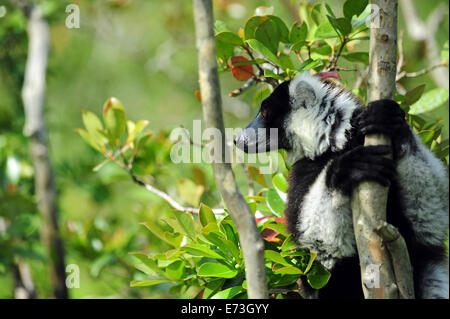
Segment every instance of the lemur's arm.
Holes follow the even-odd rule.
[[[370,103],[358,120],[359,128],[363,134],[378,133],[388,134],[392,139],[396,169],[395,181],[399,188],[405,216],[411,223],[417,241],[429,246],[443,246],[448,227],[449,193],[448,175],[443,163],[433,155],[431,151],[421,143],[420,139],[412,132],[405,120],[405,114],[396,102],[389,100],[381,100]]]

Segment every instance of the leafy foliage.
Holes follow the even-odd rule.
[[[354,51],[354,44],[368,40],[366,23],[370,13],[367,8],[367,1],[347,0],[343,6],[344,17],[337,17],[330,7],[324,3],[310,4],[301,2],[300,13],[304,22],[288,24],[273,13],[251,16],[236,34],[222,20],[215,23],[216,34],[217,56],[221,72],[230,72],[237,81],[253,81],[262,86],[255,94],[267,96],[280,81],[291,79],[301,71],[322,72],[323,76],[339,79],[339,58],[364,67],[369,63],[368,52]],[[198,214],[172,211],[158,221],[149,220],[142,223],[152,234],[171,248],[164,252],[149,254],[142,252],[129,253],[140,261],[135,267],[145,275],[131,282],[131,287],[141,287],[165,284],[170,286],[169,293],[188,298],[246,298],[246,286],[243,257],[236,229],[228,213],[217,215],[201,200],[204,187],[186,179],[180,179],[177,185],[178,192],[185,202],[195,207],[199,206]],[[279,166],[277,172],[269,176],[262,175],[256,166],[247,165],[248,177],[259,190],[255,195],[245,197],[255,216],[263,216],[255,218],[266,247],[265,254],[268,284],[274,298],[284,298],[298,289],[297,280],[303,276],[314,289],[319,289],[327,283],[331,275],[316,259],[316,253],[298,249],[286,229],[283,213],[286,199],[288,166],[285,162],[285,152],[278,151]],[[127,120],[124,107],[119,100],[112,98],[105,103],[103,110],[103,123],[94,113],[83,111],[83,121],[85,129],[76,130],[88,144],[105,156],[106,161],[95,168],[99,169],[107,162],[114,161],[129,173],[143,173],[135,165],[140,157],[145,161],[149,160],[144,148],[152,138],[152,132],[145,132],[148,121],[131,122]],[[425,84],[398,95],[396,99],[407,113],[407,119],[412,127],[439,158],[448,161],[448,140],[442,141],[442,121],[426,121],[420,114],[433,110],[448,100],[448,90],[437,89],[425,92]],[[363,80],[361,85],[352,91],[365,101],[367,94],[367,84]],[[268,10],[256,10],[264,14]]]

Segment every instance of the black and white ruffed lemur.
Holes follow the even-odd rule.
[[[247,152],[264,152],[278,148],[287,149],[289,162],[294,163],[290,173],[287,205],[285,211],[288,228],[299,247],[309,249],[318,253],[318,259],[332,274],[329,283],[318,292],[319,298],[363,298],[358,258],[352,222],[351,203],[351,190],[362,181],[368,180],[390,185],[388,198],[387,221],[398,228],[406,241],[412,263],[416,298],[449,298],[449,269],[444,242],[446,238],[449,224],[449,182],[446,167],[421,142],[405,122],[405,114],[396,102],[387,99],[370,102],[366,108],[351,92],[307,72],[303,72],[298,76],[279,85],[268,98],[264,100],[256,117],[236,138],[235,145]],[[382,133],[391,137],[393,146],[363,146],[365,134]],[[269,128],[277,129],[278,134],[270,134]],[[394,159],[384,157],[392,150]]]

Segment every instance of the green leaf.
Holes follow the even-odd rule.
[[[216,39],[225,43],[230,44],[237,46],[242,46],[244,43],[240,37],[236,34],[232,32],[228,31],[224,31],[217,34],[215,35]]]
[[[290,234],[285,240],[282,245],[281,248],[282,251],[288,251],[296,249],[297,247],[295,243],[292,239],[292,237]]]
[[[244,30],[244,34],[245,40],[254,39],[255,39],[255,32],[258,27],[265,22],[269,20],[269,18],[265,16],[253,16],[248,19],[245,25]]]
[[[294,275],[303,275],[303,271],[301,269],[297,268],[294,266],[278,266],[273,268],[273,272],[277,274]]]
[[[239,245],[239,238],[235,228],[232,222],[232,221],[223,220],[221,223],[221,225],[223,228],[227,238],[228,239],[235,243],[237,245]]]
[[[298,69],[299,72],[311,69],[322,65],[323,63],[321,59],[315,59],[317,60],[309,59],[308,59],[301,64]]]
[[[128,135],[127,142],[134,142],[134,141],[141,132],[148,126],[149,122],[145,120],[141,120],[134,124],[134,122],[132,126],[131,121],[129,121],[127,123],[128,131]]]
[[[185,271],[185,264],[184,262],[180,260],[176,260],[176,261],[167,266],[166,271],[167,275],[172,278],[178,280],[182,279],[184,275]]]
[[[312,267],[313,263],[317,256],[317,253],[316,253],[312,251],[311,250],[309,256],[310,256],[307,266],[304,271],[304,273],[308,273],[309,271]]]
[[[224,259],[224,257],[211,249],[200,244],[191,243],[184,246],[183,245],[183,250],[191,254],[192,254],[209,258],[220,259]]]
[[[216,51],[217,57],[225,62],[226,61],[233,55],[234,51],[234,45],[222,42],[222,41],[216,39]]]
[[[289,41],[289,31],[286,25],[283,21],[282,19],[281,19],[277,16],[271,15],[266,16],[268,17],[276,24],[279,31],[280,36],[280,40],[285,43],[288,43]]]
[[[411,105],[415,103],[420,99],[423,94],[425,90],[426,84],[422,84],[407,92],[405,96],[406,100],[402,101],[402,105]]]
[[[267,58],[269,61],[276,65],[281,67],[281,64],[276,55],[271,52],[269,48],[267,48],[264,44],[259,41],[255,39],[250,39],[245,41],[247,42],[247,43],[252,49],[257,51]]]
[[[255,105],[259,106],[263,100],[270,96],[271,92],[271,88],[268,86],[264,86],[258,90],[255,94],[253,98],[253,105]]]
[[[158,266],[157,262],[149,257],[147,254],[139,252],[130,252],[129,254],[135,257],[140,261],[147,267],[154,272],[162,276],[163,277],[167,278],[167,274],[160,268]],[[150,274],[142,269],[139,270],[146,272],[144,273]]]
[[[286,179],[282,174],[279,173],[272,177],[272,182],[275,187],[282,192],[286,193],[288,189],[288,183]]]
[[[342,18],[338,18],[334,20],[334,23],[335,25],[344,36],[349,35],[352,31],[352,26],[351,21],[350,19]],[[332,19],[334,19],[333,17]]]
[[[216,223],[217,221],[214,213],[212,209],[206,205],[202,203],[201,202],[199,209],[199,219],[202,226],[206,226],[210,223]]]
[[[268,186],[264,177],[260,172],[258,168],[252,165],[248,165],[248,173],[251,179],[261,185],[265,187],[269,187]]]
[[[294,43],[306,41],[306,40],[308,33],[308,27],[307,25],[304,21],[300,26],[295,22],[291,27],[291,29],[289,33],[289,39],[290,43]]]
[[[96,150],[100,152],[101,152],[101,149],[99,145],[97,144],[95,140],[86,130],[82,129],[75,129],[75,130],[82,138],[86,143]]]
[[[104,120],[108,134],[112,139],[114,144],[118,145],[120,138],[125,131],[126,127],[126,117],[125,110],[121,102],[117,98],[112,97],[107,100],[104,105],[103,110],[103,114]]]
[[[329,5],[325,3],[325,6],[328,13],[331,17],[336,18],[335,14],[334,13]]]
[[[171,234],[163,231],[155,222],[152,221],[142,222],[141,224],[151,231],[154,235],[158,237],[162,240],[175,247],[179,247],[183,238],[183,236],[179,234]]]
[[[279,217],[283,216],[285,203],[284,202],[280,197],[275,189],[271,188],[272,189],[269,189],[266,195],[267,204],[268,206],[275,215]]]
[[[264,69],[264,77],[268,77],[277,79],[284,82],[285,78],[279,75],[268,69]]]
[[[236,258],[237,261],[240,257],[240,252],[236,245],[231,241],[222,237],[215,233],[209,232],[211,233],[206,233],[202,235],[211,243],[216,246],[222,251],[227,254],[228,254],[232,257]]]
[[[167,283],[172,281],[164,280],[134,280],[130,282],[130,287],[142,287],[151,286],[162,283]]]
[[[243,286],[236,286],[224,290],[217,293],[212,297],[210,298],[213,299],[231,299],[237,295],[245,291],[242,287]]]
[[[204,290],[203,295],[203,299],[207,299],[209,298],[217,292],[222,287],[226,280],[221,278],[219,279],[209,281]]]
[[[198,276],[213,277],[227,278],[231,278],[235,277],[238,273],[238,270],[232,268],[223,264],[215,263],[204,263],[199,267],[198,272],[197,271]]]
[[[267,20],[258,26],[255,31],[255,39],[261,42],[265,46],[275,55],[278,50],[279,43],[281,36],[277,26],[275,22],[271,20]]]
[[[368,4],[368,0],[348,0],[344,3],[343,7],[343,11],[344,15],[347,19],[351,20],[354,15],[358,16],[364,11]]]
[[[324,287],[327,283],[331,275],[325,268],[325,267],[318,263],[314,263],[310,270],[307,274],[307,280],[311,287],[315,289],[320,289]]]
[[[323,23],[327,20],[326,17],[326,9],[323,4],[324,3],[318,3],[314,5],[311,10],[311,18],[313,22],[317,25],[319,25]]]
[[[310,44],[306,41],[301,41],[294,43],[290,48],[290,52],[295,51],[299,51],[304,47],[306,47]]]
[[[276,231],[280,233],[284,236],[288,236],[288,233],[285,224],[280,222],[270,222],[264,226],[266,227],[264,228],[268,228]]]
[[[332,24],[329,22],[324,22],[317,28],[314,34],[314,38],[320,39],[324,39],[335,38],[339,36]]]
[[[197,235],[196,234],[194,221],[190,213],[175,211],[175,216],[178,221],[183,228],[185,232],[190,238],[195,239]]]
[[[343,58],[351,62],[357,62],[362,63],[368,65],[369,63],[369,56],[368,52],[353,52],[351,53],[350,53],[342,55]]]
[[[429,112],[437,108],[449,100],[449,90],[442,88],[436,88],[429,91],[422,95],[422,96],[416,103],[412,105],[410,109],[409,114],[413,114],[415,115],[424,113]]]
[[[97,130],[103,130],[103,125],[99,118],[92,112],[86,110],[82,110],[82,120],[85,127],[87,131],[92,138],[95,143],[100,145],[105,143],[108,140]]]
[[[265,258],[271,261],[288,267],[292,266],[294,266],[290,263],[277,252],[272,250],[265,250],[264,252]]]

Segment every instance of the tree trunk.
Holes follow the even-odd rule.
[[[216,183],[237,229],[244,257],[249,298],[268,298],[264,261],[264,244],[255,222],[254,216],[239,190],[230,164],[225,162],[226,154],[229,150],[226,146],[221,102],[220,89],[217,66],[215,40],[213,28],[212,0],[194,0],[194,10],[199,69],[199,78],[203,109],[203,115],[206,127],[220,129],[222,139],[214,139],[214,150],[223,150],[221,159],[212,163]]]
[[[56,193],[54,185],[53,174],[48,151],[46,127],[44,116],[45,86],[50,34],[48,25],[37,6],[30,4],[25,10],[28,16],[28,23],[27,28],[29,43],[22,96],[25,112],[25,121],[24,134],[29,138],[35,175],[35,189],[39,211],[42,217],[42,226],[41,231],[42,241],[46,254],[50,276],[50,280],[54,298],[67,298],[68,294],[65,282],[65,272],[64,251],[58,228],[57,215]]]
[[[388,188],[373,182],[362,182],[354,192],[352,201],[353,221],[356,242],[360,261],[363,292],[366,299],[383,299],[414,298],[411,266],[407,249],[402,237],[393,226],[386,223],[386,210],[388,194]],[[379,8],[379,18],[380,24],[379,28],[372,27],[370,31],[369,101],[372,101],[385,98],[392,99],[395,93],[396,65],[397,53],[397,20],[398,0],[374,0],[370,2]],[[387,136],[374,134],[366,136],[364,145],[391,145],[391,141]],[[379,269],[379,284],[377,287],[377,279],[373,280]]]

